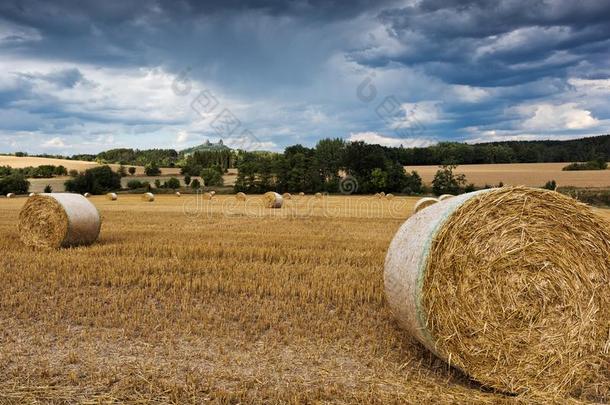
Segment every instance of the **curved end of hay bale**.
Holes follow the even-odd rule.
[[[239,201],[246,201],[247,198],[245,193],[241,192],[238,192],[236,195],[236,199]]]
[[[95,206],[84,197],[78,194],[62,193],[36,195],[28,199],[19,214],[19,232],[20,238],[26,245],[41,248],[57,248],[92,244],[99,235],[101,223],[99,214]]]
[[[84,197],[87,198],[88,198],[92,195],[90,193],[86,192],[85,194],[84,192]]]
[[[447,199],[449,199],[456,196],[452,195],[453,194],[443,194],[444,195],[440,195],[438,198],[439,201],[443,201]]]
[[[316,193],[315,193],[314,197],[317,199],[321,199],[322,197],[322,193],[318,192]]]
[[[610,227],[588,207],[558,193],[521,187],[505,187],[460,195],[438,203],[410,217],[400,228],[389,247],[385,263],[384,282],[388,303],[402,327],[438,356],[485,385],[507,392],[550,392],[568,395],[589,391],[606,399],[610,394],[608,379],[608,326],[610,322]]]
[[[266,208],[281,208],[283,204],[283,196],[275,192],[268,192],[263,195],[263,200]]]
[[[386,199],[390,199],[390,200],[394,198],[395,196],[393,194],[389,193],[386,195]]]
[[[8,193],[6,196],[6,198],[14,198],[15,196],[15,194],[13,193]]]
[[[177,191],[176,193],[175,191],[175,195],[178,197],[181,197],[181,193]]]
[[[413,213],[416,213],[438,202],[439,202],[439,200],[435,198],[429,197],[425,197],[420,199],[416,202],[416,203],[413,209]]]
[[[117,194],[115,193],[110,193],[106,194],[107,199],[112,201],[116,201],[118,198]]]
[[[283,199],[288,200],[292,198],[292,195],[291,194],[286,192],[287,193],[283,193],[282,195]]]
[[[153,202],[155,199],[154,195],[152,193],[148,192],[143,194],[142,193],[141,200],[147,202]]]
[[[299,194],[297,195],[301,196],[305,196],[305,193],[303,192],[299,192]]]

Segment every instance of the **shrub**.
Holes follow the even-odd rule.
[[[24,194],[28,192],[30,184],[27,180],[24,175],[19,173],[15,173],[2,178],[0,178],[0,194],[5,195],[9,193]]]
[[[161,181],[158,179],[157,178],[154,182],[156,188],[161,188]]]
[[[44,188],[43,192],[46,193],[52,193],[53,191],[53,189],[51,185],[47,184]]]
[[[157,165],[158,164],[152,163],[147,165],[146,165],[144,169],[146,175],[149,176],[157,176],[161,174],[161,171]]]
[[[198,190],[201,186],[201,184],[199,180],[197,179],[193,179],[190,185],[192,189]]]
[[[604,158],[599,158],[594,160],[583,163],[572,163],[562,168],[562,170],[566,171],[589,170],[606,170],[608,167],[608,165]]]
[[[466,178],[464,174],[454,174],[454,169],[458,166],[454,165],[443,165],[436,173],[432,183],[433,187],[433,191],[436,195],[449,194],[458,194],[462,192],[466,184]]]
[[[181,185],[179,180],[177,178],[173,177],[170,178],[170,179],[165,182],[165,187],[174,190],[180,188]]]
[[[127,187],[132,190],[138,189],[144,187],[144,185],[141,181],[137,180],[131,180],[127,183]]]
[[[556,181],[555,180],[551,180],[547,182],[546,183],[542,188],[550,190],[555,190],[557,187]]]
[[[70,177],[77,177],[79,173],[78,172],[77,170],[73,169],[71,169],[68,173]]]
[[[191,182],[191,176],[187,174],[187,175],[184,176],[184,183],[188,186]]]
[[[134,175],[136,172],[136,168],[132,166],[133,167],[129,167],[128,171],[130,175]]]
[[[200,176],[206,186],[223,186],[224,182],[222,175],[222,171],[216,168],[207,168],[202,170]]]
[[[104,194],[111,191],[116,190],[121,188],[120,175],[112,171],[112,169],[108,165],[88,169],[74,178],[65,182],[66,191],[70,192],[74,192],[82,194],[86,192],[93,194]]]

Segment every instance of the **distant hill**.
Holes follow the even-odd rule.
[[[212,151],[231,150],[231,148],[227,147],[221,139],[218,143],[213,143],[208,140],[203,144],[185,149],[180,151],[180,153],[186,156],[195,153],[193,152],[208,151]]]

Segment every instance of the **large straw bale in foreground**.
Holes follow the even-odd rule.
[[[19,215],[19,234],[21,239],[26,245],[44,248],[56,248],[91,244],[96,240],[99,234],[101,225],[100,216],[95,206],[82,195],[66,193],[53,193],[49,194],[39,194],[29,198],[23,207]]]
[[[555,395],[573,394],[607,401],[610,397],[610,227],[588,207],[558,193],[539,189],[505,187],[465,194],[434,204],[409,218],[398,231],[389,248],[385,265],[385,288],[388,301],[400,324],[431,351],[485,385],[507,392],[551,392]]]
[[[283,196],[275,192],[268,192],[263,195],[263,199],[264,203],[267,208],[281,208],[283,203]]]

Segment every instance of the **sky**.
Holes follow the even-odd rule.
[[[95,153],[115,147],[180,149],[220,139],[232,147],[280,151],[293,143],[314,146],[319,139],[333,137],[392,146],[426,146],[441,141],[482,142],[509,140],[566,139],[609,133],[610,123],[610,2],[605,0],[484,0],[324,1],[320,0],[298,1],[164,1],[5,1],[0,2],[0,151],[60,154]]]

